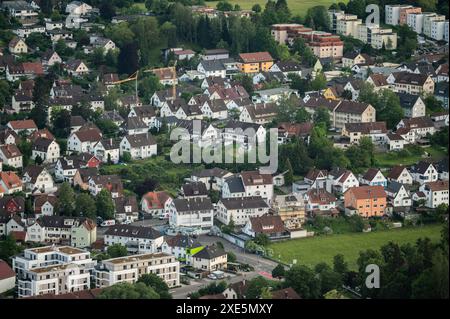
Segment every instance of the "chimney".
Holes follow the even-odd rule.
[[[288,297],[288,291],[286,290],[285,289],[284,293],[286,300]]]

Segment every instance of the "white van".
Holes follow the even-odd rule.
[[[103,227],[114,226],[115,224],[115,220],[106,220],[101,223],[101,227]]]

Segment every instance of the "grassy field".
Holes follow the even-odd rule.
[[[381,167],[392,167],[398,165],[406,165],[406,166],[414,164],[425,158],[420,155],[411,155],[403,158],[398,156],[395,152],[390,152],[388,153],[379,153],[375,154],[376,164]],[[429,147],[424,150],[428,152],[433,160],[439,160],[446,156],[445,149],[437,147]]]
[[[287,0],[288,6],[294,16],[295,15],[305,16],[307,9],[311,7],[316,6],[322,5],[328,8],[335,1],[331,0]],[[247,9],[247,10],[251,9],[253,5],[259,3],[263,9],[268,0],[227,0],[232,4],[239,4],[242,9]],[[206,5],[210,6],[215,8],[219,1],[205,1]]]
[[[382,246],[390,241],[400,244],[409,243],[414,243],[419,238],[429,237],[434,243],[440,240],[441,225],[433,225],[414,228],[410,228],[380,231],[369,233],[360,233],[335,235],[316,237],[279,242],[269,245],[274,251],[274,258],[290,264],[293,259],[297,259],[297,263],[307,265],[312,267],[321,262],[332,264],[333,257],[337,254],[343,254],[351,269],[356,269],[356,262],[360,251],[371,249],[378,249]]]
[[[323,5],[327,8],[336,1],[330,0],[287,0],[288,6],[291,11],[292,15],[297,15],[304,16],[308,8],[315,6]],[[232,5],[239,4],[242,9],[246,10],[250,10],[254,4],[260,4],[263,10],[268,0],[228,0]],[[219,1],[210,1],[206,0],[205,3],[207,6],[215,8]],[[138,3],[134,5],[140,8],[145,9],[145,3]]]

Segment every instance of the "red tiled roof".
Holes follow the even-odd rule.
[[[271,55],[267,52],[254,52],[252,53],[243,53],[239,54],[239,58],[245,63],[253,63],[262,62],[273,61],[273,59]]]
[[[0,280],[6,279],[8,278],[15,277],[16,275],[12,268],[4,261],[2,260],[0,260]]]
[[[9,124],[14,130],[19,129],[37,129],[37,125],[35,124],[34,120],[29,119],[27,120],[22,120],[10,121]]]

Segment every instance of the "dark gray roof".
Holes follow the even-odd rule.
[[[226,179],[225,181],[228,185],[229,191],[232,193],[242,193],[245,191],[244,186],[240,177],[236,175],[235,175]]]
[[[221,256],[226,255],[226,251],[221,248],[215,245],[210,245],[212,246],[206,246],[205,248],[193,255],[193,257],[205,259],[211,259],[216,258]]]
[[[145,133],[141,134],[131,135],[126,136],[127,139],[132,147],[138,147],[157,144],[156,143],[156,142],[152,135],[149,133]]]
[[[134,238],[155,239],[164,236],[160,232],[156,230],[151,227],[136,226],[128,225],[118,225],[109,227],[105,234],[105,235],[116,236],[129,237]]]
[[[412,108],[420,97],[419,95],[415,95],[406,93],[397,93],[398,96],[400,100],[400,104],[402,108],[408,109],[412,109]]]
[[[179,233],[179,235],[169,238],[166,241],[169,246],[173,247],[194,248],[202,246],[198,241],[191,237],[186,235],[180,235]]]
[[[393,193],[397,193],[400,190],[403,185],[403,184],[396,181],[390,181],[387,186],[385,190]]]
[[[225,70],[224,61],[222,60],[203,60],[200,62],[203,67],[205,70],[206,71],[214,71]]]
[[[265,208],[269,207],[265,200],[259,196],[252,196],[252,197],[230,198],[224,198],[220,200],[225,207],[230,210],[243,209]]]
[[[213,206],[210,198],[192,198],[186,199],[182,198],[178,198],[173,200],[175,207],[178,212],[184,212],[204,210],[213,210]]]
[[[182,190],[185,197],[207,195],[208,193],[206,186],[203,182],[193,182],[191,183],[187,183],[182,185]]]

